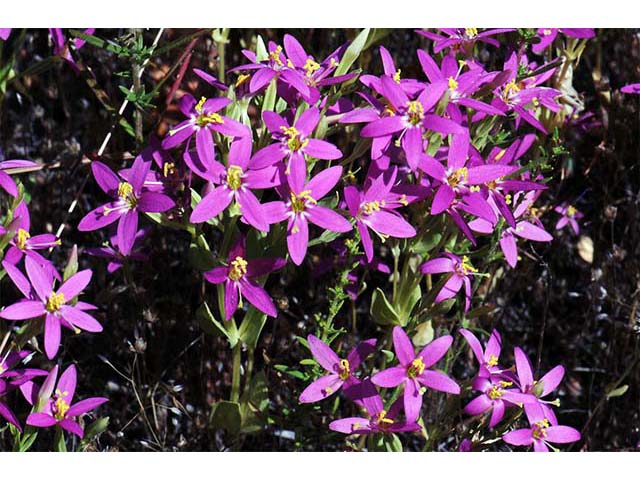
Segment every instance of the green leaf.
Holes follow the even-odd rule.
[[[274,111],[277,95],[277,82],[275,76],[269,84],[266,90],[262,106],[262,112],[269,111]]]
[[[228,340],[232,349],[237,344],[239,337],[233,321],[222,323],[217,320],[211,311],[206,301],[196,312],[196,318],[204,332],[213,335],[224,335]]]
[[[104,48],[106,42],[100,38],[94,35],[90,35],[78,30],[70,29],[69,32],[74,37],[84,40],[88,43],[99,48]]]
[[[391,325],[401,325],[400,319],[393,307],[388,301],[384,292],[380,288],[376,288],[372,295],[370,314],[378,325],[386,326]]]
[[[195,241],[190,244],[188,253],[188,257],[191,265],[197,270],[204,272],[210,270],[216,266],[216,262],[204,235],[200,234]]]
[[[84,435],[83,440],[82,438],[81,446],[86,446],[97,437],[104,432],[105,432],[108,427],[109,423],[109,417],[101,417],[95,421],[85,428]]]
[[[78,252],[77,245],[74,244],[70,253],[68,261],[63,273],[63,281],[65,281],[77,273],[78,269]]]
[[[412,342],[416,347],[420,348],[425,346],[433,341],[434,335],[434,331],[431,320],[429,320],[420,324],[416,327],[416,332],[412,338]]]
[[[225,429],[230,435],[237,435],[240,431],[242,424],[242,419],[240,409],[240,404],[236,402],[225,401],[221,401],[214,404],[211,416],[211,424],[213,428]]]
[[[267,49],[263,39],[262,40],[262,36],[258,35],[256,41],[256,60],[258,63],[269,58],[268,50]]]
[[[242,432],[247,434],[259,431],[265,426],[265,417],[268,412],[269,403],[267,379],[265,373],[261,371],[256,374],[251,380],[249,387],[245,389],[241,398],[240,409],[242,424]]]
[[[370,30],[369,28],[364,28],[357,36],[349,46],[345,52],[338,66],[335,71],[334,76],[342,75],[348,72],[350,67],[353,65],[363,50],[368,38]]]
[[[606,395],[607,399],[609,399],[622,396],[626,393],[629,387],[629,386],[625,384],[608,392]]]
[[[267,315],[258,310],[252,306],[250,306],[239,328],[239,338],[251,349],[255,349],[259,338],[267,319]]]

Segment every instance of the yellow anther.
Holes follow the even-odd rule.
[[[507,205],[511,205],[512,201],[512,196],[511,194],[507,194],[506,196],[505,194],[505,201]]]
[[[195,107],[196,112],[200,113],[198,114],[202,113],[204,105],[207,100],[207,98],[203,96],[201,98]]]
[[[405,206],[406,206],[410,203],[407,201],[407,197],[406,194],[402,194],[400,199],[397,201],[401,204]]]
[[[463,167],[458,169],[450,175],[447,180],[448,184],[453,188],[457,187],[461,182],[466,182],[468,178],[468,169],[465,167]]]
[[[488,361],[487,362],[487,366],[492,367],[497,366],[498,364],[498,357],[495,355],[490,355],[490,357]]]
[[[339,63],[334,56],[330,60],[330,68],[336,67],[340,64]]]
[[[386,428],[393,424],[394,422],[393,420],[386,417],[387,413],[387,411],[386,410],[382,410],[378,415],[376,421],[376,422],[380,428]]]
[[[240,256],[236,256],[236,257],[231,263],[229,272],[228,277],[233,281],[238,281],[247,273],[247,269],[248,263],[245,259]]]
[[[577,212],[577,210],[574,206],[570,205],[567,209],[567,214],[569,217],[573,217]]]
[[[387,117],[396,115],[396,111],[393,106],[389,105],[385,105],[385,107],[382,113],[383,116],[387,116]]]
[[[466,60],[462,59],[460,60],[458,60],[458,62],[459,68],[463,68],[467,64]]]
[[[340,363],[339,372],[339,376],[341,380],[346,381],[349,377],[351,374],[350,366],[349,361],[345,359],[341,359]]]
[[[30,237],[30,233],[25,230],[21,228],[19,228],[17,233],[16,246],[21,250],[25,250],[27,241]]]
[[[176,173],[175,163],[171,162],[168,162],[163,165],[163,173],[164,177],[167,177]]]
[[[236,165],[228,166],[227,175],[227,185],[233,190],[237,190],[242,186],[242,181],[243,171],[241,167]]]
[[[400,84],[401,78],[401,69],[397,69],[393,76],[393,80],[397,83]]]
[[[251,74],[239,74],[237,80],[236,78],[235,86],[236,90],[238,88],[249,80],[251,76],[249,75]]]
[[[424,116],[424,107],[420,101],[414,100],[416,101],[411,101],[407,102],[407,109],[406,111],[407,119],[411,125],[418,125],[423,120]]]
[[[479,192],[481,190],[480,186],[476,186],[478,185],[475,186],[471,186],[470,189],[471,192]]]
[[[287,138],[287,145],[290,151],[295,152],[300,150],[304,148],[309,143],[309,139],[301,140],[300,133],[296,127],[289,127],[281,126],[280,128],[283,133]]]
[[[49,313],[53,313],[57,312],[60,308],[66,301],[65,297],[63,293],[58,293],[52,292],[52,293],[47,300],[45,308]]]
[[[498,161],[503,158],[506,152],[506,150],[505,149],[501,149],[499,153],[496,155],[494,160],[497,161]]]
[[[70,405],[62,398],[58,397],[54,405],[54,411],[55,409],[54,415],[56,420],[60,421],[64,419],[70,407]]]
[[[306,207],[306,202],[317,203],[315,199],[311,195],[311,190],[304,190],[297,195],[293,192],[290,193],[291,207],[292,211],[296,213],[300,213],[304,211]]]
[[[296,68],[295,67],[293,63],[290,59],[287,59],[287,65],[288,67],[294,69],[292,68]]]
[[[513,385],[513,382],[505,381],[500,381],[499,383],[501,387],[506,388],[507,388]]]
[[[534,423],[532,430],[532,434],[533,438],[537,440],[541,440],[547,437],[546,429],[550,427],[550,422],[546,419],[542,420]]]
[[[205,127],[210,124],[223,124],[224,122],[223,118],[217,113],[210,113],[208,114],[200,113],[196,119],[196,125],[200,127]]]
[[[423,361],[422,357],[418,357],[413,360],[411,364],[407,369],[406,373],[409,378],[414,378],[422,374],[425,369],[425,365]]]
[[[520,84],[516,84],[516,83],[515,79],[513,79],[504,87],[502,97],[505,102],[509,100],[511,96],[516,94],[522,89]]]
[[[531,101],[534,106],[534,107],[538,107],[540,104],[539,100],[537,99],[539,98],[534,97]]]
[[[362,204],[361,208],[364,213],[368,215],[369,215],[376,211],[380,211],[381,207],[384,206],[385,202],[383,201],[374,201],[370,202],[367,202],[363,204]]]
[[[281,46],[278,46],[274,51],[270,52],[269,56],[276,64],[280,66],[284,66],[284,64],[280,57],[280,56],[283,50]]]
[[[450,91],[454,91],[458,86],[459,85],[457,81],[457,80],[452,77],[449,77],[448,82],[448,87]]]
[[[547,36],[551,35],[552,31],[553,30],[548,29],[544,29],[543,32],[544,35]]]
[[[492,387],[487,394],[491,400],[495,400],[499,399],[503,396],[504,392],[498,385],[493,385]]]
[[[475,268],[473,266],[470,262],[470,260],[467,256],[463,256],[460,264],[460,268],[462,272],[463,275],[466,275],[470,273],[476,273],[478,270]]]
[[[120,182],[118,187],[118,191],[117,192],[119,197],[123,200],[127,200],[129,196],[133,193],[133,187],[130,183],[126,182]]]
[[[477,36],[478,32],[477,28],[465,28],[465,36],[470,39],[471,39]]]
[[[308,58],[305,63],[304,67],[302,68],[305,70],[306,74],[307,77],[311,77],[315,71],[316,72],[320,67],[320,64],[319,64],[312,59]]]

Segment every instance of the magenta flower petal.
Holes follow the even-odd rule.
[[[444,257],[440,257],[426,261],[421,267],[421,272],[425,274],[436,274],[450,272],[454,272],[454,262],[450,258]]]
[[[469,415],[474,416],[479,415],[487,411],[492,407],[492,403],[488,396],[483,394],[475,398],[464,407],[464,411]]]
[[[153,213],[156,212],[164,212],[172,208],[176,204],[171,198],[164,194],[156,192],[144,192],[139,196],[137,207],[140,211]]]
[[[84,432],[81,426],[76,422],[68,418],[65,418],[59,422],[60,427],[69,432],[76,435],[80,438],[83,438]]]
[[[231,281],[227,281],[225,285],[225,300],[224,304],[225,312],[225,316],[226,320],[230,320],[234,314],[237,309],[239,301],[239,294],[237,282]]]
[[[221,267],[216,267],[211,270],[204,273],[203,275],[205,279],[209,282],[213,284],[219,284],[224,282],[228,279],[229,267],[223,266],[219,266]]]
[[[375,212],[368,217],[368,221],[371,227],[378,232],[387,235],[398,238],[410,238],[415,236],[417,232],[414,227],[410,224],[399,214],[384,210],[380,210]]]
[[[405,383],[403,399],[404,399],[404,408],[407,421],[412,422],[418,418],[421,406],[422,406],[422,396],[419,389],[419,386],[416,381],[412,379],[408,379]]]
[[[52,292],[52,285],[53,279],[48,276],[43,267],[35,260],[28,255],[25,259],[25,266],[27,274],[35,291],[40,299],[45,303]]]
[[[401,326],[395,326],[392,333],[393,338],[394,350],[401,365],[406,366],[410,365],[416,357],[413,344]]]
[[[455,197],[455,192],[452,187],[447,184],[442,184],[439,188],[436,193],[433,200],[431,208],[431,215],[437,215],[448,209],[451,205]]]
[[[575,429],[571,427],[558,425],[559,426],[551,426],[546,429],[547,436],[546,440],[553,443],[570,443],[578,441],[581,437],[580,432]]]
[[[376,385],[387,388],[392,388],[397,386],[401,384],[406,378],[406,368],[402,366],[398,366],[389,368],[377,373],[372,376],[371,381]]]
[[[120,181],[117,175],[107,166],[103,163],[98,161],[92,161],[91,167],[94,178],[99,187],[108,195],[113,196],[117,191]]]
[[[515,234],[521,237],[529,240],[545,242],[549,242],[553,240],[553,237],[547,232],[543,229],[529,222],[525,221],[520,221],[522,222],[518,222],[516,229],[514,231]]]
[[[542,392],[541,396],[543,397],[555,390],[558,386],[564,377],[565,371],[564,366],[558,365],[551,370],[538,381],[542,384]]]
[[[516,241],[514,235],[509,231],[505,231],[501,237],[499,243],[502,251],[508,264],[513,268],[516,266],[518,259],[518,253]]]
[[[80,294],[89,283],[92,277],[92,270],[86,269],[75,274],[62,284],[58,290],[58,293],[62,293],[67,301],[71,300]]]
[[[265,218],[262,210],[262,206],[255,195],[248,188],[243,190],[239,190],[237,196],[237,200],[240,206],[240,209],[245,220],[251,225],[260,231],[267,232],[269,231],[269,225]]]
[[[312,383],[300,394],[299,401],[302,403],[310,403],[322,400],[328,397],[337,391],[342,386],[343,382],[338,374],[330,374],[332,375],[323,376]]]
[[[362,431],[371,431],[369,424],[370,423],[369,419],[364,418],[360,417],[347,417],[349,418],[344,418],[333,421],[329,424],[329,428],[334,431],[346,434],[351,434],[355,432]]]
[[[321,140],[310,138],[307,145],[304,149],[304,152],[311,157],[326,160],[334,160],[342,157],[342,152],[337,147],[330,143],[323,140]]]
[[[107,402],[108,400],[107,398],[99,397],[93,397],[78,402],[72,405],[69,409],[67,413],[67,417],[76,417],[84,414],[90,411]]]
[[[362,128],[360,135],[365,138],[372,137],[383,137],[403,130],[404,126],[403,120],[398,116],[393,116],[389,117],[384,117],[369,124]]]
[[[7,307],[0,311],[0,317],[9,320],[24,320],[38,317],[43,315],[46,311],[42,301],[21,301]]]
[[[460,387],[456,382],[443,373],[431,370],[426,370],[416,378],[425,386],[435,390],[453,394],[460,394]]]
[[[59,318],[52,314],[47,314],[45,318],[44,333],[45,353],[49,359],[53,359],[56,355],[60,346],[61,338],[61,326]]]
[[[338,373],[339,369],[340,359],[338,356],[329,346],[314,335],[309,335],[307,338],[308,345],[311,352],[316,361],[325,369],[330,372]]]
[[[460,329],[460,333],[462,334],[472,350],[477,360],[480,364],[484,364],[484,355],[482,346],[480,342],[477,338],[471,331],[464,329]]]
[[[295,126],[302,135],[306,137],[310,136],[311,134],[318,124],[320,120],[320,113],[318,107],[311,107],[302,113],[298,119],[295,123]]]
[[[532,432],[531,429],[520,429],[509,432],[502,437],[505,442],[517,446],[524,446],[531,445],[533,442]]]
[[[120,218],[121,214],[117,211],[112,211],[105,215],[105,207],[109,208],[113,208],[117,206],[117,202],[111,202],[107,204],[98,207],[87,214],[79,223],[77,227],[79,231],[91,231],[100,229],[113,223]]]
[[[135,210],[130,210],[120,219],[117,228],[117,235],[118,245],[123,254],[129,254],[132,250],[138,228],[138,212]]]
[[[521,387],[525,390],[529,387],[533,386],[534,381],[532,369],[529,359],[525,353],[519,347],[515,347],[514,352],[516,367],[517,372]]]
[[[39,413],[35,412],[37,413],[32,413],[27,417],[26,424],[31,426],[47,428],[56,425],[56,420],[51,416],[43,413]]]
[[[189,220],[194,223],[201,223],[215,217],[225,210],[232,201],[233,197],[229,189],[223,186],[219,186],[205,196],[196,206],[192,212]]]
[[[489,424],[489,428],[493,428],[503,419],[505,411],[505,406],[504,402],[500,400],[493,401],[493,409],[491,413]]]
[[[308,209],[308,217],[311,222],[324,229],[336,232],[348,232],[353,228],[350,222],[340,215],[332,210],[328,208],[319,205],[312,208]]]
[[[347,361],[348,361],[352,370],[357,369],[367,356],[374,352],[376,346],[377,340],[375,339],[369,339],[360,343],[355,347],[351,350],[347,357]]]
[[[60,315],[73,325],[82,330],[95,333],[103,331],[103,327],[91,316],[79,309],[68,305],[64,305],[60,307]]]
[[[453,342],[453,337],[449,335],[442,336],[434,340],[423,348],[419,355],[423,360],[426,369],[437,363],[447,352]]]
[[[244,277],[241,281],[241,293],[247,300],[250,303],[256,308],[271,317],[277,317],[277,310],[271,298],[263,288],[249,280]]]
[[[296,265],[300,265],[304,259],[307,249],[309,236],[307,220],[300,216],[296,216],[290,224],[287,236],[287,243],[288,249],[291,259]]]

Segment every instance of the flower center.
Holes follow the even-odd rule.
[[[504,390],[498,385],[493,385],[487,394],[491,400],[495,400],[499,399],[503,396],[504,392]]]
[[[237,190],[242,186],[242,181],[243,171],[241,167],[236,165],[228,166],[227,175],[227,183],[229,187],[233,190]]]
[[[546,430],[550,425],[549,421],[546,419],[534,423],[532,427],[532,437],[536,440],[542,440],[548,436]]]
[[[567,214],[569,217],[573,217],[577,212],[577,209],[574,207],[570,205],[567,210]]]
[[[237,281],[243,277],[247,273],[247,269],[248,263],[243,257],[237,256],[231,263],[231,265],[228,276],[232,281]]]
[[[504,87],[502,97],[504,101],[508,103],[512,98],[514,96],[522,89],[520,85],[516,84],[515,78],[514,80],[512,80]]]
[[[304,148],[309,143],[308,139],[302,140],[299,131],[294,127],[289,127],[281,126],[280,128],[285,136],[288,137],[286,141],[288,149],[292,152],[296,152]]]
[[[345,359],[341,359],[340,361],[339,372],[339,376],[341,380],[346,381],[349,377],[351,373],[349,361]]]
[[[422,374],[425,368],[425,366],[422,357],[417,357],[412,361],[411,365],[407,367],[407,376],[410,378],[414,378]]]
[[[393,420],[386,417],[387,413],[387,411],[386,410],[382,410],[378,415],[376,419],[376,425],[382,429],[386,429],[391,426],[394,422]]]
[[[16,246],[21,250],[25,250],[26,248],[26,243],[30,236],[29,232],[21,228],[19,228],[17,235]]]
[[[117,190],[118,197],[128,205],[129,209],[134,209],[137,205],[138,200],[135,194],[134,195],[133,187],[130,183],[125,181],[126,182],[120,182]],[[107,212],[107,208],[105,208],[105,215]]]
[[[467,39],[472,39],[476,37],[478,33],[478,32],[477,28],[465,28],[465,35]]]
[[[58,397],[54,403],[53,409],[54,416],[56,420],[60,421],[64,419],[70,407],[70,406],[62,397]]]
[[[195,109],[198,114],[196,118],[196,124],[200,127],[204,127],[210,124],[220,124],[224,123],[223,119],[219,114],[215,113],[211,113],[207,114],[203,112],[204,105],[207,100],[207,98],[203,96],[195,107]]]
[[[305,190],[297,195],[293,192],[290,193],[291,206],[291,210],[295,213],[301,213],[305,211],[307,202],[318,203],[311,196],[311,190]]]
[[[307,77],[311,77],[315,71],[317,71],[320,67],[320,65],[312,59],[308,58],[305,63],[304,68]]]
[[[50,313],[56,313],[65,302],[65,297],[63,293],[57,293],[53,292],[49,297],[46,304],[45,309]]]
[[[407,121],[413,126],[415,126],[422,122],[424,115],[424,107],[421,102],[416,100],[407,102],[407,108],[406,113]]]
[[[280,57],[283,49],[281,46],[277,46],[277,48],[273,51],[269,53],[269,58],[279,66],[284,66],[284,63]]]
[[[490,355],[490,357],[486,364],[490,367],[493,367],[498,365],[498,357],[495,355]]]
[[[457,80],[452,77],[449,77],[448,82],[448,86],[449,90],[453,92],[453,91],[457,89],[459,84],[458,84]]]
[[[468,177],[468,169],[465,167],[463,167],[458,169],[447,177],[447,182],[452,188],[456,188],[459,184],[467,181]]]
[[[476,273],[478,270],[475,268],[473,266],[470,262],[469,258],[467,256],[463,256],[461,261],[457,269],[456,269],[458,274],[462,276],[465,276],[470,274],[471,273]]]
[[[373,212],[380,211],[381,208],[385,206],[385,201],[383,200],[379,201],[378,200],[370,202],[365,202],[365,203],[361,205],[361,211],[365,213],[367,215],[371,215]]]

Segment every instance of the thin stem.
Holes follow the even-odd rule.
[[[232,379],[231,396],[230,398],[231,402],[238,402],[240,396],[241,358],[241,343],[239,340],[233,348],[233,362]]]

